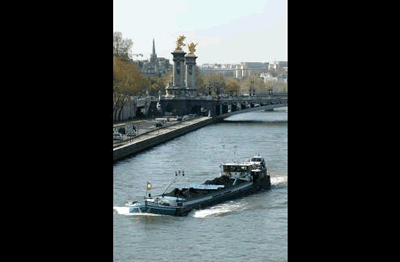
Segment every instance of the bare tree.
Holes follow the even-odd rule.
[[[123,39],[122,34],[121,32],[114,32],[113,37],[113,55],[115,55],[121,60],[128,61],[129,59],[129,54],[130,50],[133,46],[133,41],[130,39]]]

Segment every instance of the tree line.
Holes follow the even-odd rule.
[[[165,94],[165,88],[173,72],[171,71],[161,78],[151,77],[147,77],[145,74],[141,73],[138,67],[130,57],[131,48],[133,47],[133,41],[129,39],[123,39],[121,32],[114,32],[113,39],[113,115],[114,119],[118,119],[116,114],[121,114],[123,106],[129,101],[131,96],[157,96],[159,91]]]

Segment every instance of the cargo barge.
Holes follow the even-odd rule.
[[[241,163],[227,163],[222,165],[222,170],[220,176],[206,181],[202,184],[189,184],[191,183],[182,184],[181,188],[176,187],[171,191],[166,193],[170,187],[185,176],[184,172],[176,172],[174,179],[161,195],[153,196],[149,192],[152,187],[151,183],[147,181],[146,190],[146,195],[143,201],[134,201],[129,204],[129,213],[150,213],[177,216],[184,216],[194,209],[200,209],[226,201],[257,192],[258,191],[269,188],[271,184],[265,161],[261,156],[255,156],[249,161]]]

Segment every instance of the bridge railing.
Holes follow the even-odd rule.
[[[246,101],[267,100],[272,100],[287,99],[287,97],[273,96],[240,96],[236,97],[232,96],[228,97],[220,97],[219,99],[211,96],[196,96],[176,97],[171,97],[161,96],[162,101],[163,100],[188,100],[186,99],[195,100],[205,100],[234,101]]]
[[[177,97],[173,97],[161,96],[161,99],[164,100],[188,100],[186,99],[195,100],[213,100],[215,99],[211,96],[193,96]]]

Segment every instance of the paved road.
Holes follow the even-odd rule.
[[[149,120],[141,120],[139,128],[139,136],[131,137],[129,140],[129,137],[126,137],[127,140],[123,141],[114,140],[114,147],[119,146],[130,143],[135,143],[149,138],[155,136],[169,132],[176,129],[202,121],[210,117],[197,117],[192,120],[185,121],[181,122],[176,121],[176,118],[170,118],[170,122],[166,122],[166,126],[162,128],[156,128],[155,124],[160,121],[156,120],[153,121]],[[120,124],[119,124],[118,126],[124,126]]]
[[[156,129],[156,125],[157,123],[166,122],[168,118],[164,117],[166,118],[157,118],[153,120],[152,119],[134,120],[122,123],[116,124],[113,125],[114,130],[115,129],[123,127],[127,124],[130,123],[134,124],[134,127],[140,129],[137,131],[139,131],[137,135],[139,135],[153,130]],[[174,124],[178,122],[174,116],[174,118],[170,117],[169,119],[170,119],[169,123]]]

